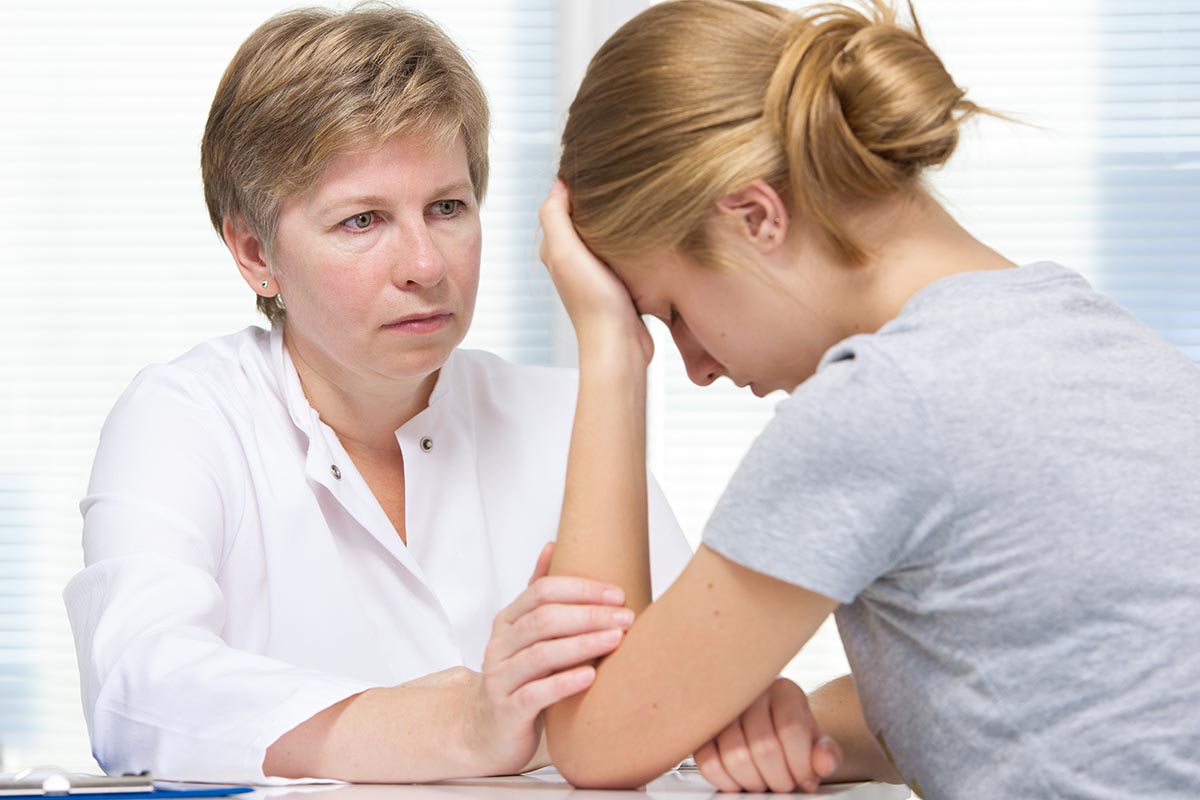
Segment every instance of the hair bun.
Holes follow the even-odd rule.
[[[919,30],[908,30],[890,22],[866,25],[852,36],[832,62],[830,79],[850,131],[867,150],[897,166],[904,175],[914,175],[924,168],[944,164],[953,153],[957,144],[959,123],[964,115],[976,110],[973,104],[965,100],[965,92],[956,85],[938,57],[927,45]]]
[[[765,111],[788,154],[790,185],[796,205],[817,219],[839,248],[854,261],[863,255],[831,213],[851,199],[887,196],[908,189],[924,168],[943,164],[953,153],[958,141],[958,129],[965,116],[983,111],[965,98],[935,53],[928,47],[914,15],[912,29],[898,23],[895,10],[880,0],[866,0],[867,13],[847,5],[823,5],[798,14],[786,30],[786,41],[765,95]]]

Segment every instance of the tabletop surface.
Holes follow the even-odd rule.
[[[446,781],[433,784],[407,785],[344,784],[334,785],[302,785],[264,788],[243,797],[249,800],[279,800],[286,796],[293,800],[319,800],[313,795],[320,793],[320,800],[524,800],[565,800],[568,796],[575,800],[626,800],[631,796],[640,795],[651,799],[698,800],[722,797],[693,767],[667,772],[640,790],[580,790],[571,786],[553,769],[540,770],[526,775]],[[881,783],[857,783],[821,786],[816,796],[838,798],[842,800],[905,800],[911,796],[908,787]],[[792,795],[768,795],[772,797],[811,797],[815,795],[796,794]],[[727,797],[748,797],[744,794]]]

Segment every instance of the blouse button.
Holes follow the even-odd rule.
[[[330,465],[330,471],[332,475],[336,480],[340,480],[342,476],[339,468],[335,465]]]
[[[423,437],[420,441],[420,446],[422,451],[428,453],[433,449],[433,440],[429,437]]]

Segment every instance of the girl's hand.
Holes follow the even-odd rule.
[[[796,791],[815,792],[822,778],[831,775],[842,760],[841,749],[830,737],[824,736],[811,712],[804,692],[793,682],[780,678],[734,721],[712,740],[695,753],[695,760],[703,777],[723,792],[791,792]]]
[[[618,587],[581,578],[547,577],[553,549],[552,542],[543,549],[526,590],[496,617],[481,672],[470,692],[470,708],[466,721],[468,742],[483,757],[479,766],[484,774],[514,774],[527,766],[537,751],[542,733],[541,713],[546,707],[589,688],[596,674],[591,662],[614,651],[633,621],[633,612],[623,607],[624,594]]]
[[[596,346],[603,353],[614,344],[628,343],[636,345],[638,353],[647,365],[653,354],[653,340],[638,315],[627,288],[613,271],[593,254],[578,236],[571,221],[567,188],[557,180],[539,211],[539,217],[544,233],[540,255],[550,274],[575,328],[581,352]]]

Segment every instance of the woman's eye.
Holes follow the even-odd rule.
[[[459,210],[462,205],[462,201],[456,200],[443,200],[435,202],[432,206],[432,210],[435,215],[442,216],[453,216]]]
[[[356,230],[364,230],[370,227],[372,223],[376,220],[376,216],[375,212],[363,212],[347,219],[342,222],[343,226]]]

